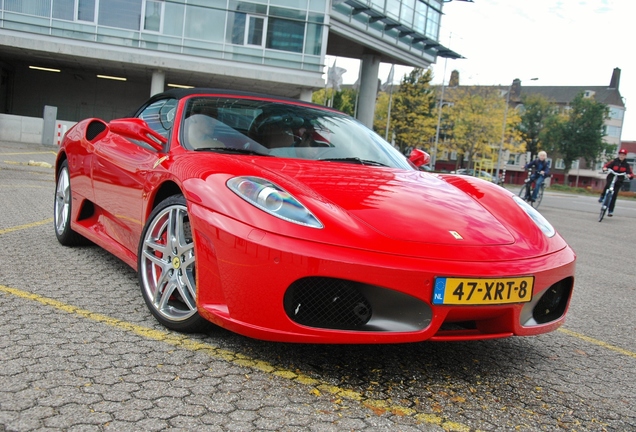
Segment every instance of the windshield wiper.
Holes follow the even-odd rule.
[[[193,151],[212,151],[226,153],[245,154],[250,155],[267,156],[271,156],[268,154],[261,153],[253,150],[237,148],[225,147],[211,147],[207,148],[197,148]]]
[[[355,163],[363,165],[380,166],[386,167],[390,166],[380,162],[370,160],[366,160],[356,157],[348,157],[344,158],[331,158],[317,159],[321,161],[340,162]]]

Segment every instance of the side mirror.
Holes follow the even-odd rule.
[[[109,124],[110,131],[130,139],[140,141],[159,151],[164,151],[164,146],[167,142],[167,139],[150,128],[144,120],[137,118],[126,118],[124,119],[120,119],[112,120]]]
[[[413,149],[409,155],[409,159],[415,166],[419,168],[420,166],[428,164],[430,161],[430,155],[427,153],[419,149]]]

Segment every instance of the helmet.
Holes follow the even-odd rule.
[[[627,155],[627,150],[625,149],[620,149],[618,153],[620,156],[620,154]]]

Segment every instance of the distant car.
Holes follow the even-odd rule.
[[[158,94],[142,105],[133,117],[108,121],[92,118],[81,121],[67,132],[57,155],[54,229],[61,245],[80,245],[87,239],[109,251],[138,272],[141,293],[151,313],[167,328],[185,332],[204,330],[209,322],[249,337],[275,341],[313,343],[391,343],[472,340],[545,333],[563,324],[574,286],[575,254],[544,217],[509,191],[468,176],[432,174],[417,170],[431,158],[419,149],[407,157],[353,118],[328,108],[296,100],[258,94],[211,89],[180,89]],[[105,295],[117,302],[118,295],[107,279],[93,283],[100,289],[84,295]]]
[[[485,180],[492,182],[494,182],[494,176],[487,172],[488,171],[469,169],[458,169],[455,173],[462,175],[468,175],[484,179]]]

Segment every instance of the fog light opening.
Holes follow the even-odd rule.
[[[562,317],[566,310],[573,284],[573,279],[569,277],[558,282],[549,287],[544,293],[533,310],[533,317],[537,324],[542,324],[547,323],[558,319]]]

